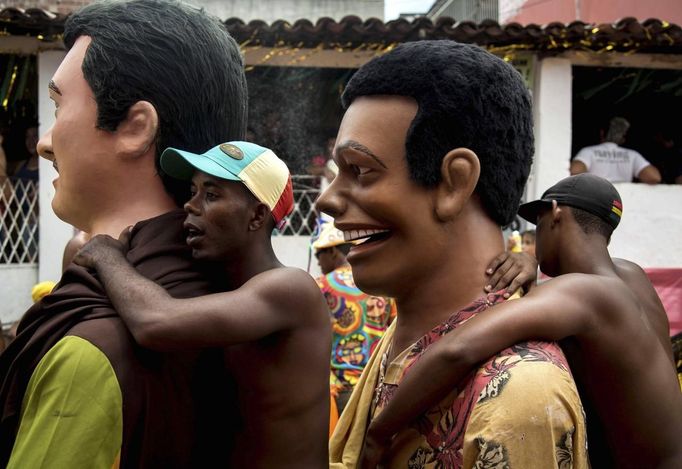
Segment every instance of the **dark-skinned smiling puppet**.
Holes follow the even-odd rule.
[[[350,81],[342,97],[346,110],[340,127],[334,156],[340,172],[318,202],[318,208],[335,218],[335,225],[351,239],[372,236],[351,249],[348,256],[356,283],[363,291],[396,298],[398,314],[364,371],[330,441],[330,468],[352,468],[357,464],[369,421],[380,413],[410,367],[433,343],[468,319],[505,299],[502,292],[486,293],[486,266],[505,246],[500,226],[509,223],[516,213],[530,167],[533,151],[531,99],[519,74],[508,64],[479,47],[448,41],[421,41],[401,45],[362,66]],[[522,342],[489,359],[458,388],[419,418],[417,424],[397,434],[387,455],[386,467],[457,468],[507,463],[510,467],[543,468],[571,464],[575,468],[587,467],[585,426],[579,396],[561,349],[552,342]]]

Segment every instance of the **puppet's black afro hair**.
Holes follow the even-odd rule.
[[[343,107],[347,108],[356,97],[372,95],[395,95],[412,97],[417,101],[418,111],[407,133],[406,150],[409,169],[412,179],[425,187],[433,187],[441,181],[440,167],[443,158],[450,150],[461,147],[469,148],[477,154],[481,165],[481,175],[476,189],[488,214],[500,225],[509,224],[516,213],[532,162],[533,148],[533,128],[531,99],[520,74],[509,64],[479,47],[447,40],[408,42],[362,66],[350,80],[342,96]]]

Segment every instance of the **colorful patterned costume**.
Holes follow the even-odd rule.
[[[377,343],[396,314],[395,304],[393,300],[369,295],[358,289],[354,283],[350,266],[344,265],[317,279],[318,284],[328,304],[333,324],[333,333],[331,363],[331,385],[338,390],[349,390],[355,385]]]
[[[396,435],[389,457],[388,468],[532,468],[588,468],[584,415],[578,393],[562,352],[556,344],[532,341],[518,344],[497,354],[464,380],[462,389],[455,389],[437,406],[430,410],[409,427]],[[503,300],[502,295],[487,295],[454,314],[388,363],[394,326],[387,331],[374,358],[368,365],[335,431],[330,444],[330,467],[334,469],[355,467],[364,438],[368,411],[371,417],[378,415],[393,395],[404,375],[430,345],[474,315]]]

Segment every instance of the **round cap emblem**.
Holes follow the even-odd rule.
[[[228,156],[236,160],[242,160],[244,157],[242,150],[238,147],[232,144],[224,143],[219,146],[220,150]]]

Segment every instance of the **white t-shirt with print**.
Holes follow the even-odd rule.
[[[606,142],[599,145],[591,146],[581,149],[573,160],[583,162],[587,168],[588,172],[604,178],[613,183],[618,182],[631,182],[646,167],[650,164],[641,154],[634,150],[621,147],[614,143],[610,142]]]

